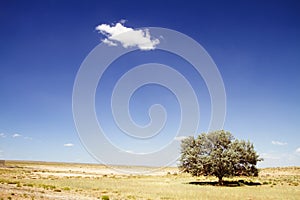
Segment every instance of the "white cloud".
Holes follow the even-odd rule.
[[[67,143],[63,145],[66,147],[73,147],[75,145],[71,143]]]
[[[182,141],[184,139],[188,137],[186,136],[177,136],[173,139],[177,141]]]
[[[154,47],[160,43],[159,39],[156,39],[152,38],[148,29],[137,29],[129,28],[124,26],[125,20],[120,20],[122,21],[114,25],[102,24],[97,26],[96,29],[100,33],[107,37],[101,41],[111,46],[117,46],[118,42],[121,43],[124,48],[133,47],[137,46],[139,49],[144,50],[152,50],[156,48]]]
[[[128,20],[122,19],[121,19],[120,22],[122,24],[123,24]]]
[[[126,154],[127,153],[133,154],[135,152],[131,150],[125,150]]]
[[[101,41],[109,46],[117,46],[117,43],[113,42],[114,41],[109,40],[106,38],[103,40]]]
[[[272,144],[275,145],[284,146],[282,145],[287,145],[287,143],[285,142],[276,141],[272,141]]]
[[[300,155],[300,147],[296,149],[296,153],[299,153]]]
[[[14,137],[12,138],[21,137],[21,135],[17,133],[16,133],[11,136]]]
[[[0,137],[5,138],[7,136],[3,133],[0,133]]]

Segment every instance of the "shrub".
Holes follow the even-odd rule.
[[[70,191],[70,188],[68,187],[63,187],[65,188],[61,188],[66,191]]]
[[[108,195],[104,195],[100,198],[103,200],[109,200],[109,196]]]

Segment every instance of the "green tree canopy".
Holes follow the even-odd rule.
[[[229,132],[222,130],[221,131],[217,131],[206,134],[207,133],[200,134],[197,138],[189,137],[182,140],[181,147],[181,155],[179,167],[183,172],[187,172],[195,176],[205,175],[203,176],[211,175],[216,176],[219,180],[219,184],[222,184],[222,178],[230,176],[258,176],[258,170],[256,167],[257,162],[261,160],[255,150],[253,144],[248,141],[234,139],[233,135]]]

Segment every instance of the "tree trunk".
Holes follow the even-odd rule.
[[[222,178],[224,177],[218,177],[218,184],[222,186],[223,185],[223,181]]]

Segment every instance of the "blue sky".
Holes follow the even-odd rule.
[[[96,162],[83,146],[79,139],[73,119],[72,108],[72,94],[74,81],[81,64],[92,49],[99,45],[104,36],[94,29],[100,24],[115,24],[121,20],[126,19],[125,26],[133,28],[148,27],[161,27],[176,30],[189,36],[202,45],[214,60],[223,78],[227,99],[227,112],[224,128],[232,133],[238,138],[252,141],[260,155],[266,159],[259,166],[275,166],[300,165],[300,129],[299,125],[300,113],[299,71],[300,63],[300,13],[300,4],[296,1],[186,1],[178,2],[168,1],[164,2],[156,1],[146,4],[140,1],[117,2],[83,1],[72,2],[68,1],[2,1],[0,5],[0,121],[0,159],[11,159],[80,162]],[[176,67],[190,79],[200,101],[201,121],[198,132],[206,131],[210,112],[209,95],[202,79],[193,79],[193,72],[185,62],[179,59],[173,59],[172,55],[157,51],[141,51],[130,54],[123,60],[116,61],[115,65],[122,64],[125,68],[112,67],[103,78],[108,82],[104,88],[97,87],[96,106],[98,118],[102,116],[109,98],[112,85],[126,68],[138,63],[155,60]],[[130,105],[130,110],[135,121],[144,126],[149,120],[146,113],[149,106],[159,100],[171,113],[167,121],[174,126],[166,125],[166,131],[172,131],[176,126],[178,120],[176,107],[178,103],[172,95],[164,88],[153,85],[136,93]],[[115,142],[126,147],[127,141],[115,139]],[[108,121],[104,127],[108,131],[113,129]]]

